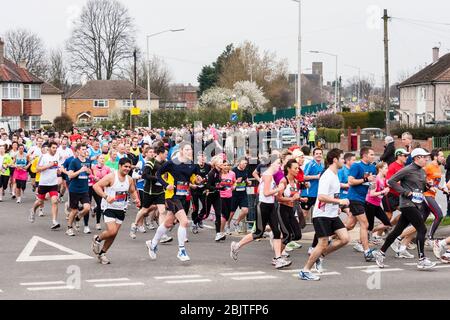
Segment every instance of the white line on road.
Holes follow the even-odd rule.
[[[261,271],[258,271],[254,272],[243,272],[227,273],[220,273],[220,275],[225,276],[232,276],[249,275],[259,275],[264,274],[266,273]]]
[[[0,289],[0,293],[3,293],[3,290]]]
[[[58,286],[56,287],[37,287],[27,288],[27,290],[32,291],[36,291],[53,290],[72,290],[76,288],[72,286]]]
[[[117,283],[103,284],[99,284],[93,285],[98,288],[109,287],[113,287],[130,286],[140,286],[145,285],[144,283],[140,282],[136,282],[132,283]]]
[[[210,226],[206,224],[203,225],[203,226],[208,229],[215,229],[215,226]]]
[[[418,264],[416,263],[404,263],[404,265],[409,266],[415,266]]]
[[[20,283],[21,286],[32,286],[47,285],[51,285],[66,284],[66,282],[62,281],[51,281],[49,282],[36,282],[24,283]]]
[[[198,275],[180,275],[178,276],[170,276],[154,277],[154,279],[158,280],[175,279],[184,279],[195,278],[199,278],[202,276]]]
[[[396,268],[386,269],[382,269],[378,268],[378,269],[360,270],[363,272],[368,273],[385,272],[404,271],[403,270],[405,269]]]
[[[256,276],[240,277],[234,277],[230,279],[237,280],[251,280],[268,279],[276,279],[278,278],[274,276],[270,276],[266,275],[268,276]]]
[[[193,279],[191,280],[179,280],[165,281],[166,283],[171,284],[188,283],[194,283],[207,282],[211,282],[211,280],[209,279]]]
[[[450,268],[450,265],[438,265],[433,268],[439,269],[444,268]]]
[[[86,282],[90,283],[103,282],[107,282],[124,281],[128,281],[131,279],[125,278],[118,278],[116,279],[96,279],[86,280]]]

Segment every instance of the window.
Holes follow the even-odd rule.
[[[123,100],[122,102],[122,106],[125,107],[133,107],[133,100]]]
[[[94,100],[94,108],[108,108],[109,106],[109,101],[107,100]]]
[[[5,120],[8,121],[9,126],[12,131],[16,130],[20,128],[20,124],[21,122],[20,117],[14,117],[8,116],[6,117],[2,117],[1,120]]]
[[[103,121],[107,121],[108,119],[108,117],[94,117],[94,123],[98,123]]]
[[[40,129],[41,125],[41,117],[39,116],[26,116],[28,117],[24,117],[25,129],[28,130],[33,130]]]
[[[24,99],[40,99],[41,97],[41,85],[37,84],[25,84],[24,87]]]
[[[18,83],[3,83],[2,90],[2,95],[3,99],[14,99],[16,100],[21,99],[20,90],[20,84]]]

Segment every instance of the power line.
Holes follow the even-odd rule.
[[[439,25],[450,26],[450,23],[439,22],[423,20],[407,18],[391,17],[391,19],[393,19],[407,21],[419,22],[423,23],[434,24]]]

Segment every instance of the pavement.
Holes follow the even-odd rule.
[[[312,226],[307,226],[302,240],[303,248],[291,252],[292,266],[282,271],[276,270],[271,265],[272,252],[267,239],[251,243],[242,249],[237,263],[229,257],[230,241],[239,239],[242,235],[229,236],[223,243],[214,242],[213,221],[206,221],[207,228],[202,229],[198,235],[188,233],[189,242],[186,247],[191,258],[190,262],[182,263],[177,258],[176,228],[173,233],[174,243],[159,246],[158,259],[153,261],[148,257],[145,242],[153,237],[154,231],[149,231],[145,234],[138,233],[136,241],[128,236],[130,225],[136,214],[136,209],[130,209],[122,229],[108,254],[112,264],[104,266],[98,263],[90,248],[92,236],[79,233],[74,237],[69,237],[64,234],[66,224],[62,203],[59,210],[63,228],[58,231],[50,231],[49,202],[45,208],[46,217],[36,217],[36,223],[28,223],[28,212],[35,198],[28,189],[21,205],[7,197],[0,205],[0,299],[79,299],[86,300],[97,299],[110,300],[114,299],[137,300],[169,299],[176,300],[221,300],[226,299],[241,300],[286,299],[290,300],[343,299],[449,299],[450,265],[440,264],[434,271],[418,271],[415,266],[416,260],[395,260],[392,250],[387,253],[386,268],[381,270],[373,263],[365,262],[361,253],[355,253],[350,245],[326,258],[321,281],[309,282],[298,280],[296,276],[308,258],[306,252],[313,235]],[[441,236],[450,235],[450,227],[443,227],[438,231]],[[432,251],[427,248],[426,254],[435,261]],[[93,231],[95,223],[91,217],[90,226]],[[357,238],[358,230],[353,230],[352,237]]]

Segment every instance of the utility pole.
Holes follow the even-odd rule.
[[[300,145],[300,139],[301,113],[301,109],[302,105],[301,104],[302,99],[301,84],[301,56],[302,48],[301,44],[302,40],[301,29],[301,4],[300,0],[293,0],[297,2],[298,2],[298,13],[299,17],[298,26],[298,76],[297,87],[298,85],[297,94],[297,145]]]
[[[133,99],[133,107],[136,108],[137,106],[137,99],[136,101],[137,95],[137,50],[135,49],[133,53],[134,61],[134,70],[133,68],[134,74],[134,87],[132,95]],[[130,129],[133,130],[133,124],[132,120],[131,109],[130,111]]]
[[[388,15],[387,9],[384,9],[384,13],[383,17],[384,23],[384,49],[385,71],[385,97],[386,119],[386,134],[390,136],[390,95],[389,74],[389,53],[388,48],[389,50],[388,41],[388,21],[390,18]]]

